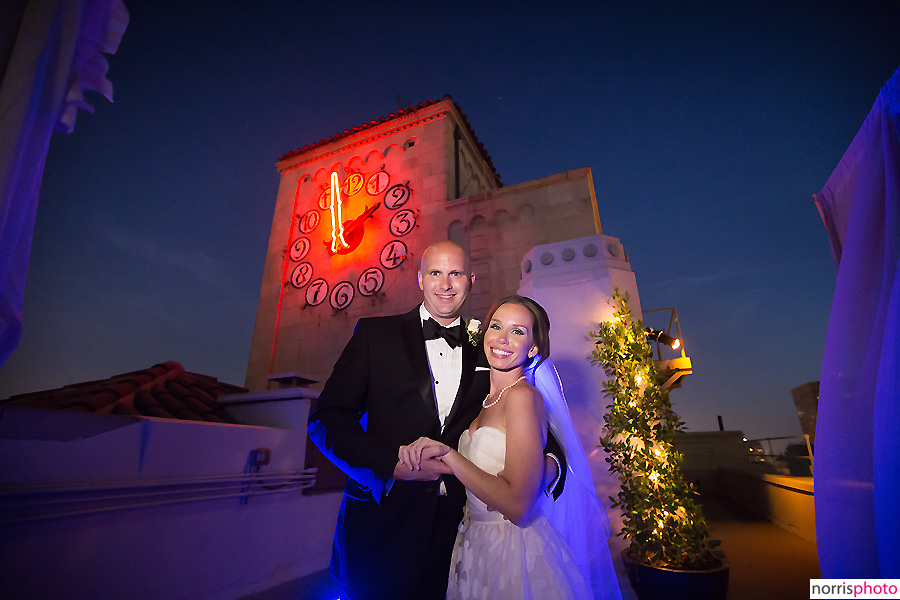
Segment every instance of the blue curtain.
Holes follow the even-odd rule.
[[[830,238],[838,270],[822,365],[815,448],[815,497],[817,540],[823,578],[900,578],[900,388],[900,182],[900,68],[880,91],[867,119],[815,201]]]
[[[22,303],[40,186],[51,135],[55,131],[70,133],[73,129],[78,109],[91,109],[84,96],[84,91],[98,91],[112,100],[112,87],[106,76],[108,65],[102,53],[115,53],[128,22],[128,13],[121,0],[3,0],[0,4],[0,365],[4,362],[17,346],[22,333]]]

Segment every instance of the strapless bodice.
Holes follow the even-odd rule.
[[[495,475],[504,469],[506,448],[506,433],[493,427],[483,426],[471,433],[467,430],[462,433],[459,444],[459,452],[481,469],[490,474]],[[503,515],[496,511],[487,511],[487,505],[467,490],[468,508],[467,506],[468,516],[471,520],[480,522],[503,521]]]

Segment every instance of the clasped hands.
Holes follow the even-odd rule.
[[[442,475],[453,473],[450,468],[441,459],[451,451],[451,447],[432,439],[425,437],[421,437],[410,445],[400,446],[398,454],[399,459],[394,471],[394,479],[413,481],[431,481],[436,480]]]

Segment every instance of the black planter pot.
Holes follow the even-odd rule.
[[[636,562],[629,554],[629,549],[625,548],[621,553],[630,582],[639,600],[725,600],[727,596],[729,572],[729,565],[723,562],[719,566],[706,570],[694,571],[678,570],[661,567],[655,567]]]

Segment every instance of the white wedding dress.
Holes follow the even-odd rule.
[[[504,519],[501,513],[488,511],[484,503],[467,491],[466,515],[460,525],[453,551],[447,595],[447,599],[500,599],[517,600],[572,599],[579,600],[592,598],[592,594],[566,543],[544,515],[540,514],[524,527],[520,527]],[[504,469],[506,448],[506,433],[484,425],[470,435],[468,431],[463,432],[459,444],[459,452],[483,470],[494,475]],[[549,500],[542,495],[540,502]]]

